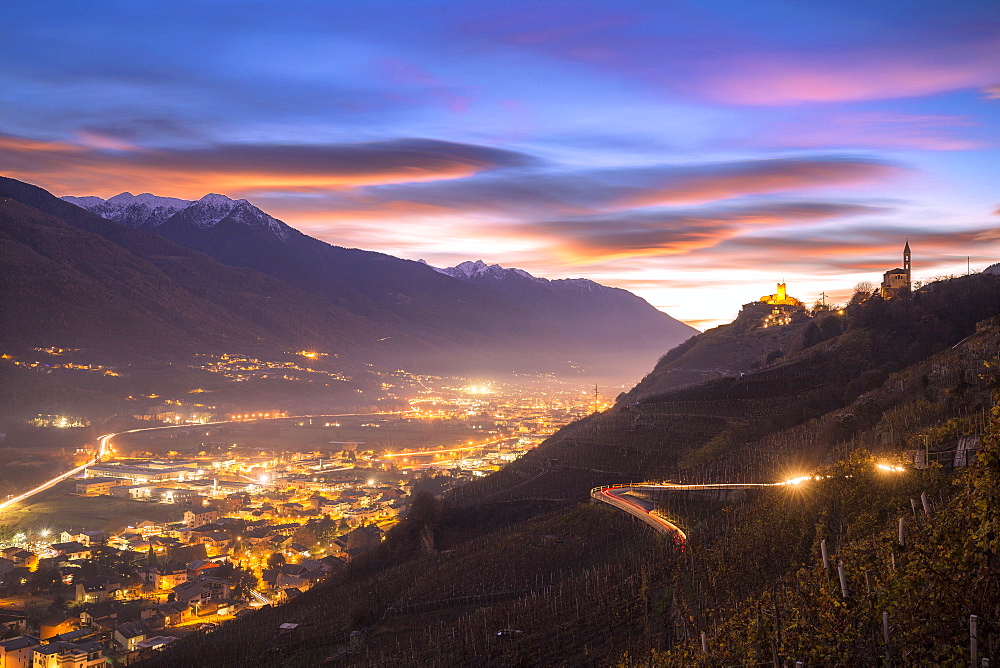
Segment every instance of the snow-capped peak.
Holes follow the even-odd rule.
[[[143,193],[139,195],[133,195],[127,191],[106,200],[106,204],[118,207],[137,206],[143,206],[153,210],[160,208],[168,210],[179,210],[185,208],[191,204],[191,201],[176,198],[156,196],[150,193]]]
[[[227,217],[250,227],[264,227],[282,240],[288,240],[291,228],[252,205],[245,199],[235,200],[219,193],[210,193],[195,201],[159,196],[148,193],[137,195],[125,192],[105,200],[98,197],[64,197],[65,200],[89,210],[101,216],[130,227],[156,228],[179,214],[177,220],[203,230],[211,228]]]
[[[468,279],[479,277],[488,277],[501,279],[515,275],[528,280],[541,280],[520,269],[514,268],[505,268],[498,264],[487,264],[480,260],[463,262],[453,267],[437,270],[456,278]]]
[[[92,207],[98,206],[105,203],[105,199],[95,196],[83,196],[79,197],[75,196],[64,196],[62,199],[82,208],[89,209]]]
[[[215,206],[231,206],[238,202],[224,195],[213,193],[208,193],[198,200],[198,202],[208,205]],[[247,200],[238,200],[242,202]]]

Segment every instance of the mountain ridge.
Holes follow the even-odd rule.
[[[561,331],[563,335],[584,345],[606,350],[613,348],[621,359],[630,358],[628,363],[640,373],[664,352],[699,334],[697,330],[657,309],[640,297],[624,289],[606,286],[586,278],[548,279],[534,276],[522,269],[505,267],[477,260],[464,262],[438,271],[475,285],[497,291],[532,310],[536,315]]]
[[[477,273],[436,269],[423,262],[416,262],[373,251],[343,248],[309,236],[260,210],[245,199],[235,200],[220,194],[208,194],[198,200],[182,200],[152,195],[123,193],[108,199],[70,196],[62,199],[134,229],[144,230],[211,256],[224,264],[257,270],[372,320],[404,329],[434,346],[462,349],[488,347],[502,355],[599,370],[622,377],[633,377],[648,368],[651,361],[696,332],[627,291],[600,285],[588,279],[541,279],[519,269],[509,270],[481,262],[473,268],[493,271],[492,281]],[[610,360],[604,352],[610,345],[624,353],[620,361]],[[512,276],[521,281],[520,286],[509,285]]]

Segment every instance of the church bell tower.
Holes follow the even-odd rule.
[[[907,240],[904,247],[903,254],[903,268],[906,274],[907,287],[912,286],[911,275],[911,251]]]

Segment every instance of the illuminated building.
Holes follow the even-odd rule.
[[[787,294],[785,283],[777,283],[777,291],[775,294],[762,296],[759,301],[768,304],[801,307],[803,303]]]
[[[907,241],[903,250],[903,267],[892,269],[884,273],[884,277],[880,289],[880,293],[883,299],[890,299],[898,295],[902,292],[910,290],[911,284],[911,252]]]

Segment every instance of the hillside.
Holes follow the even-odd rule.
[[[197,254],[154,239],[142,239],[139,234],[122,240],[137,253],[12,199],[0,200],[4,263],[8,270],[3,273],[4,310],[0,332],[0,342],[9,347],[54,346],[139,352],[163,357],[184,352],[264,348],[263,340],[301,347],[329,346],[340,352],[362,347],[383,332],[372,323],[253,272],[229,268]]]
[[[608,366],[635,366],[638,374],[645,371],[652,360],[698,333],[695,329],[658,310],[643,299],[623,289],[605,286],[587,279],[547,279],[536,277],[522,270],[486,264],[480,260],[438,270],[443,273],[466,282],[502,293],[518,304],[524,306],[571,341],[587,349],[615,350],[614,358],[608,360]]]
[[[564,341],[556,331],[530,312],[493,291],[483,290],[437,272],[423,264],[375,252],[336,246],[305,235],[243,200],[235,200],[213,193],[193,202],[144,194],[136,197],[124,193],[107,201],[91,197],[67,199],[132,229],[145,231],[209,256],[229,266],[254,269],[366,319],[398,330],[428,345],[467,355],[488,353],[491,358],[509,355],[517,366],[541,360],[545,364],[567,362],[553,353]]]
[[[334,665],[398,665],[627,664],[641,656],[660,665],[691,665],[701,660],[699,632],[707,632],[712,662],[739,663],[780,660],[859,665],[876,663],[884,648],[878,643],[882,609],[892,614],[894,658],[905,663],[943,663],[961,655],[968,613],[995,620],[1000,612],[985,566],[999,555],[995,539],[999,425],[989,417],[1000,387],[1000,302],[998,276],[971,276],[932,285],[908,299],[874,300],[848,308],[844,332],[812,346],[773,368],[620,405],[565,428],[535,451],[496,475],[461,488],[443,506],[425,498],[380,547],[339,576],[281,608],[256,614],[174,647],[149,665],[172,665],[203,653],[219,666],[250,660],[273,666],[307,665],[327,659]],[[668,478],[690,481],[771,481],[814,472],[827,477],[801,488],[773,488],[717,498],[689,494],[653,499],[691,535],[684,552],[612,509],[579,504],[593,485]],[[916,450],[948,451],[964,433],[979,436],[981,466],[957,475],[935,467],[887,476],[874,467],[879,460],[903,461]],[[906,550],[891,547],[898,516],[913,517],[910,500],[926,492],[934,519],[914,521]],[[852,598],[840,600],[837,585],[819,566],[818,541],[826,538],[832,555],[847,565]],[[280,635],[276,625],[288,621],[311,624],[301,635]],[[994,657],[1000,638],[985,625],[980,645]],[[432,536],[435,552],[426,552],[426,535]]]
[[[830,313],[820,313],[814,318],[804,310],[799,312],[787,326],[763,327],[763,321],[772,307],[758,302],[744,305],[734,322],[713,328],[684,342],[661,357],[655,366],[627,396],[629,401],[716,379],[737,376],[778,361],[785,356],[811,344],[810,337],[817,339],[816,333],[823,331],[828,335],[839,333],[841,319]],[[819,330],[818,322],[823,323],[823,330]]]

